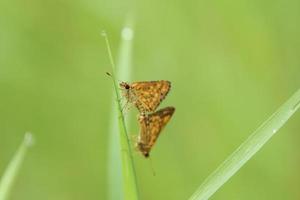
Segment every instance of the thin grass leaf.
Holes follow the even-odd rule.
[[[112,105],[110,121],[109,135],[108,142],[108,164],[107,162],[108,177],[107,182],[108,180],[108,200],[123,199],[124,199],[123,195],[122,186],[122,175],[121,173],[122,169],[121,164],[122,166],[121,160],[120,149],[119,151],[120,138],[118,132],[118,121],[116,117],[118,113],[117,107],[117,103],[113,100],[116,98],[113,98]]]
[[[122,113],[122,107],[120,101],[120,96],[115,74],[115,66],[108,38],[106,33],[104,31],[103,35],[105,38],[106,43],[110,61],[111,63],[112,69],[111,73],[113,80],[114,89],[116,94],[116,98],[118,110],[117,112],[118,114],[119,136],[120,142],[120,151],[122,162],[122,179],[123,185],[124,199],[133,200],[137,200],[138,198],[138,192],[136,178],[132,154],[130,146],[130,142],[125,123],[124,117]]]
[[[13,158],[6,169],[1,179],[0,184],[0,200],[7,200],[9,196],[11,189],[12,191],[13,184],[20,169],[26,154],[29,147],[32,146],[33,142],[32,134],[30,133],[26,133],[23,141],[19,147]]]
[[[110,120],[109,143],[108,150],[109,154],[108,167],[107,166],[108,172],[108,185],[111,187],[108,187],[108,199],[112,200],[119,199],[124,199],[122,190],[121,157],[119,149],[120,141],[120,135],[115,133],[119,132],[118,131],[118,121],[116,117],[118,113],[117,104],[115,100],[115,95],[113,95],[111,118]],[[123,29],[121,33],[121,42],[117,60],[117,69],[116,75],[117,79],[126,80],[130,80],[131,69],[132,47],[133,31],[128,22],[127,25]]]
[[[300,89],[289,99],[268,119],[255,131],[250,135],[248,139],[241,144],[211,175],[203,182],[197,190],[190,198],[190,200],[204,200],[208,199],[225,183],[256,153],[260,150],[263,145],[279,130],[298,109],[300,106]]]

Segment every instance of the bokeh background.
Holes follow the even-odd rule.
[[[58,0],[48,1],[32,0],[28,1],[12,0],[0,0],[0,173],[1,175],[23,138],[25,131],[33,131],[37,142],[28,154],[13,189],[11,199],[34,200],[58,200],[108,199],[108,188],[113,186],[108,184],[108,156],[112,98],[112,82],[104,73],[111,70],[104,40],[100,33],[104,28],[109,35],[113,52],[117,54],[120,41],[120,32],[129,14],[134,24],[135,35],[133,43],[132,81],[169,79],[172,83],[172,90],[161,106],[171,105],[176,107],[176,113],[160,137],[152,152],[152,163],[157,176],[152,175],[151,163],[138,154],[134,154],[141,199],[187,199],[207,176],[265,120],[300,87],[300,0],[277,0],[187,1],[181,0],[153,1],[88,0],[70,1]],[[254,199],[293,200],[300,199],[300,135],[300,116],[298,112],[260,152],[211,198],[215,200],[232,199],[250,200]],[[135,134],[138,130],[136,121],[132,120],[128,131]],[[131,109],[128,115],[137,115],[136,109]]]

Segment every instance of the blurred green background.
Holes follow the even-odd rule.
[[[21,142],[25,131],[33,131],[38,142],[29,152],[13,189],[11,199],[32,200],[36,199],[57,200],[108,199],[108,186],[107,180],[108,144],[112,99],[112,84],[105,72],[111,70],[104,40],[100,33],[104,28],[109,35],[114,55],[118,52],[120,33],[128,15],[133,16],[135,34],[133,50],[132,77],[133,81],[166,79],[172,81],[172,90],[161,106],[175,106],[177,110],[173,118],[160,137],[151,154],[156,176],[152,174],[151,163],[138,154],[134,154],[141,199],[187,199],[207,176],[243,141],[286,100],[300,87],[300,58],[300,0],[236,1],[158,1],[82,0],[76,1],[0,0],[0,173],[1,175]],[[264,148],[223,187],[213,196],[213,200],[234,199],[242,200],[263,199],[300,199],[300,135],[300,116],[298,112]],[[137,121],[132,120],[129,133],[138,133]],[[129,113],[136,115],[136,110],[132,109]]]

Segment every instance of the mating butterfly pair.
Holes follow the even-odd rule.
[[[123,95],[127,100],[126,104],[128,103],[132,104],[136,106],[140,113],[138,120],[140,125],[140,134],[136,145],[139,151],[147,158],[149,155],[151,149],[155,143],[159,135],[162,130],[166,125],[172,116],[175,110],[175,107],[166,107],[155,112],[157,108],[164,99],[170,90],[171,86],[171,82],[162,80],[161,81],[136,82],[129,84],[125,82],[120,83],[120,86],[123,90]]]

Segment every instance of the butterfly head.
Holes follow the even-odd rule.
[[[150,152],[145,152],[143,155],[146,157],[144,158],[148,158],[150,156],[149,153]]]
[[[149,147],[141,142],[138,142],[137,145],[138,150],[143,154],[145,158],[148,158],[150,156],[149,151],[150,151]]]
[[[122,82],[119,84],[122,89],[129,90],[130,89],[130,85],[129,84],[125,82]]]

